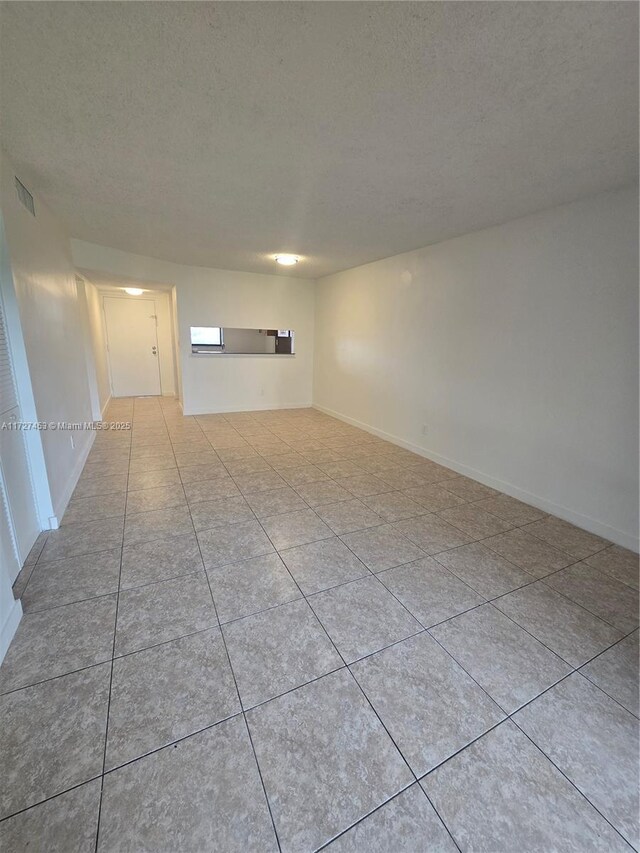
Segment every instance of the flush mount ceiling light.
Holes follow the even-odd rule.
[[[130,295],[134,296],[138,296],[142,294],[144,290],[140,288],[124,288],[125,292]]]
[[[294,255],[290,254],[276,254],[274,257],[275,261],[280,264],[286,266],[292,266],[298,263],[300,259],[299,256]]]

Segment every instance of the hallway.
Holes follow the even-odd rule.
[[[110,402],[107,421],[132,423],[132,429],[100,430],[59,530],[42,533],[14,587],[26,612],[0,671],[0,842],[4,849],[175,851],[340,851],[507,850],[517,825],[520,850],[629,850],[638,843],[636,772],[638,718],[638,555],[311,408],[183,417],[175,399],[127,398]]]

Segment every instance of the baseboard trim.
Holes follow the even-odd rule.
[[[302,403],[292,403],[277,405],[266,405],[268,404],[245,406],[236,406],[209,408],[201,410],[191,410],[183,406],[183,414],[186,416],[193,416],[211,414],[221,414],[241,412],[264,411],[271,411],[289,409],[296,409],[313,408],[311,401]]]
[[[101,412],[101,419],[104,420],[105,413],[108,406],[112,399],[112,397],[110,393],[106,401],[102,407]]]
[[[0,630],[0,665],[5,657],[22,617],[22,607],[20,601],[14,599],[11,608],[8,613]]]
[[[54,507],[55,515],[49,519],[50,529],[57,529],[77,484],[91,449],[95,440],[96,431],[91,429],[85,446],[77,459],[62,496],[55,502]]]
[[[638,552],[640,548],[639,539],[630,534],[532,493],[459,462],[434,452],[324,406],[314,403],[313,408],[323,413],[366,431],[376,436],[440,464],[535,507],[565,520],[577,526],[633,551]]]

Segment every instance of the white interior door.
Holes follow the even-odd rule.
[[[22,420],[10,347],[5,325],[3,303],[0,296],[0,488],[4,493],[3,498],[5,517],[3,521],[10,529],[10,540],[3,542],[3,560],[8,559],[7,554],[14,550],[14,558],[8,562],[10,579],[12,584],[40,530],[24,434],[23,430],[11,428]]]
[[[161,391],[157,339],[157,331],[155,301],[147,298],[125,298],[104,296],[104,303],[112,393],[113,397],[160,395]]]

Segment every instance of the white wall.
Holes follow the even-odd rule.
[[[38,420],[50,422],[73,421],[90,421],[92,417],[82,330],[82,317],[68,238],[40,199],[35,199],[36,217],[32,216],[18,200],[14,182],[15,171],[3,155],[0,173],[0,196],[10,263]],[[49,487],[55,515],[60,518],[71,495],[94,436],[92,431],[45,430],[41,435]]]
[[[285,276],[256,274],[177,265],[72,239],[72,250],[76,266],[143,282],[170,283],[174,285],[177,310],[178,342],[183,410],[185,414],[242,410],[281,408],[310,405],[312,400],[314,313],[314,285],[312,281]],[[295,356],[236,355],[212,356],[191,354],[189,327],[203,325],[249,328],[290,328],[296,332],[296,352]]]
[[[594,197],[322,279],[317,283],[314,400],[319,406],[394,438],[460,470],[628,547],[638,548],[638,191],[630,188]]]
[[[283,408],[311,405],[312,397],[314,288],[311,281],[291,278],[208,270],[208,274],[186,286],[182,282],[177,288],[181,357],[183,368],[183,407],[185,414],[219,411]],[[195,355],[191,353],[189,331],[192,324],[244,328],[287,328],[295,330],[296,354],[292,356],[248,355]]]

